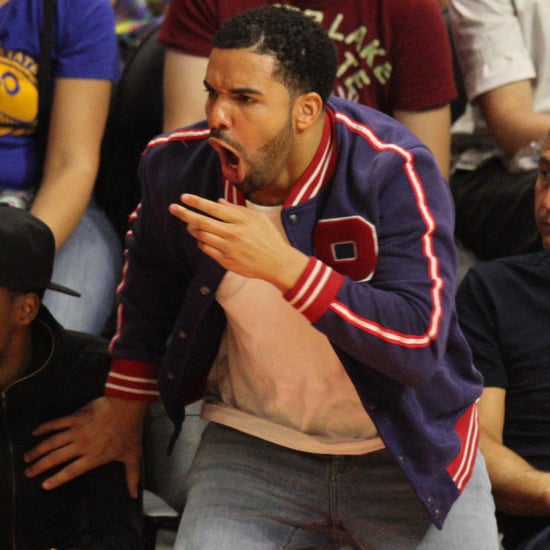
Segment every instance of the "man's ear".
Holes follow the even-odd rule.
[[[309,92],[298,97],[295,101],[293,110],[295,127],[298,132],[306,130],[315,124],[323,112],[323,101],[317,92]]]
[[[40,297],[35,293],[32,292],[28,293],[24,293],[16,297],[17,302],[15,310],[16,322],[21,325],[28,325],[34,321],[38,313],[40,305]]]

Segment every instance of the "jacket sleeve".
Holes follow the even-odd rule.
[[[139,172],[142,185],[142,200],[132,215],[126,239],[125,263],[122,280],[118,289],[117,332],[109,345],[113,360],[105,390],[106,395],[154,402],[158,398],[157,379],[159,367],[165,352],[165,346],[182,303],[188,279],[184,258],[175,253],[169,243],[183,240],[184,225],[167,212],[168,205],[177,199],[177,193],[170,197],[162,186],[163,173],[149,179],[151,156],[147,151],[140,163]],[[169,171],[171,166],[164,166],[161,162],[153,165]]]
[[[408,150],[392,145],[387,151],[378,153],[372,162],[365,161],[358,177],[364,180],[362,195],[353,202],[373,223],[375,230],[376,266],[371,277],[365,281],[356,281],[312,256],[309,265],[296,284],[284,297],[320,330],[326,334],[346,365],[354,362],[358,369],[373,369],[404,385],[415,386],[425,382],[445,363],[450,327],[457,327],[454,303],[456,263],[453,233],[454,219],[452,201],[447,184],[437,169],[432,156],[423,146]]]

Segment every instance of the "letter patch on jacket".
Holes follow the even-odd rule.
[[[378,247],[376,232],[374,226],[359,216],[319,220],[313,234],[315,256],[322,261],[340,273],[356,281],[365,281],[370,279],[374,272],[377,261]]]

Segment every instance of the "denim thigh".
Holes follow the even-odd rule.
[[[442,531],[433,526],[408,481],[386,450],[360,456],[340,456],[318,455],[293,451],[216,424],[210,424],[206,429],[187,480],[187,500],[179,530],[175,548],[181,550],[213,548],[217,550],[294,549],[318,548],[323,549],[351,548],[381,550],[393,550],[418,548],[424,550],[449,549],[490,550],[498,548],[493,502],[483,460],[480,455],[472,480],[449,514]]]
[[[123,259],[121,242],[104,213],[92,202],[70,237],[56,253],[52,281],[78,291],[82,296],[78,298],[52,291],[46,291],[43,302],[60,323],[66,328],[96,334],[100,334],[114,307],[116,287],[120,280]]]

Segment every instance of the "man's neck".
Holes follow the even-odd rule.
[[[303,134],[297,136],[293,153],[284,173],[280,177],[278,182],[272,186],[264,188],[252,194],[246,198],[257,204],[267,206],[274,206],[283,204],[294,186],[309,166],[313,159],[322,141],[325,122],[325,116],[322,114],[316,124]]]
[[[245,198],[256,204],[264,206],[277,206],[283,204],[290,192],[295,182],[293,182],[286,185],[275,185],[271,187],[260,189],[262,190],[252,193]]]
[[[5,350],[0,353],[0,388],[5,389],[10,386],[14,382],[23,376],[30,363],[32,355],[32,339],[31,330],[29,329],[20,334],[14,334]]]

